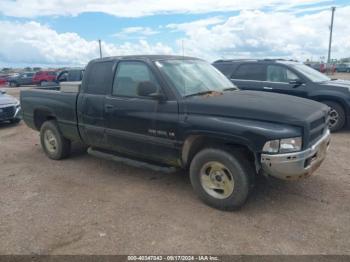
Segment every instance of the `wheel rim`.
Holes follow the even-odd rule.
[[[55,153],[57,150],[57,140],[54,134],[51,130],[46,130],[44,134],[44,143],[47,150],[51,153]]]
[[[332,107],[329,113],[329,121],[328,125],[330,129],[331,129],[336,126],[339,120],[339,113],[333,108]]]
[[[218,199],[224,199],[229,197],[232,193],[234,189],[234,180],[232,175],[229,169],[224,165],[216,161],[206,163],[201,169],[200,172],[200,178],[201,184],[204,190],[211,196]]]

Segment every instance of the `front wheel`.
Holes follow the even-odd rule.
[[[339,103],[331,101],[324,101],[322,102],[330,107],[329,118],[329,123],[328,125],[331,132],[335,132],[343,128],[345,124],[345,113],[343,108]]]
[[[53,120],[49,121],[45,121],[40,130],[40,137],[42,148],[43,148],[46,155],[50,158],[54,160],[59,160],[65,158],[69,155],[70,151],[70,140],[66,139],[61,133],[57,125],[56,121]]]
[[[239,208],[246,202],[252,183],[252,179],[255,175],[250,163],[238,152],[232,152],[220,149],[204,149],[195,155],[190,166],[190,175],[191,183],[197,195],[207,204],[215,208],[223,210],[234,210]]]

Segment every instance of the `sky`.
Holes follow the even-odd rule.
[[[0,67],[47,66],[85,66],[88,61],[99,56],[98,39],[102,39],[102,51],[104,56],[143,54],[173,54],[199,57],[211,62],[218,59],[239,58],[284,58],[302,60],[310,59],[317,60],[327,57],[331,11],[332,6],[336,6],[332,50],[332,58],[350,57],[350,0],[344,0],[194,0],[0,0]]]

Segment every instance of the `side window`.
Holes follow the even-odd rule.
[[[231,77],[234,67],[232,64],[228,63],[214,63],[213,65],[222,73],[226,76],[229,77]]]
[[[234,79],[238,79],[251,80],[265,81],[266,80],[265,75],[265,66],[262,64],[242,64],[242,65],[238,67],[233,76]]]
[[[86,92],[92,94],[105,94],[109,93],[111,88],[111,84],[113,80],[113,61],[108,61],[106,62],[96,62],[91,65],[89,69],[88,77],[87,82],[87,88]]]
[[[267,81],[274,82],[283,82],[288,83],[291,81],[300,79],[298,77],[298,76],[291,71],[287,68],[282,66],[274,65],[268,65],[267,68]]]
[[[159,91],[159,85],[156,80],[153,74],[147,65],[141,62],[131,62],[123,61],[119,63],[114,80],[113,87],[113,95],[134,97],[147,96],[151,94]]]

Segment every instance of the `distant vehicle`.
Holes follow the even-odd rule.
[[[21,103],[23,110],[23,119],[28,126],[40,132],[42,148],[49,158],[59,160],[69,155],[72,141],[79,141],[90,147],[89,151],[92,155],[129,163],[136,163],[140,167],[152,167],[158,170],[182,168],[189,170],[191,183],[195,191],[204,202],[216,208],[228,210],[236,209],[244,204],[254,183],[256,173],[287,180],[300,179],[311,175],[320,165],[325,158],[330,138],[327,122],[329,108],[321,103],[287,95],[249,91],[240,91],[221,73],[205,61],[191,57],[162,55],[160,56],[129,56],[95,59],[88,64],[82,82],[63,82],[59,91],[55,90],[35,89],[21,91]]]
[[[71,69],[67,70],[64,70],[60,72],[57,72],[57,76],[55,80],[49,82],[45,82],[40,85],[44,88],[48,88],[54,90],[56,89],[57,91],[60,87],[60,83],[69,82],[75,82],[82,81],[84,70],[85,69]]]
[[[55,71],[40,71],[36,73],[33,78],[33,82],[34,84],[43,86],[44,85],[48,82],[51,82],[56,80],[57,76],[57,72]]]
[[[332,132],[342,129],[346,124],[350,123],[350,81],[331,79],[325,75],[303,64],[297,62],[282,60],[276,60],[266,59],[264,60],[218,60],[212,64],[228,77],[236,85],[241,89],[280,93],[297,96],[310,99],[321,102],[329,106],[331,109],[329,117],[329,127]]]
[[[0,86],[4,86],[8,84],[8,76],[0,76]]]
[[[26,72],[13,76],[12,76],[8,78],[9,86],[12,87],[18,87],[22,85],[32,85],[33,83],[33,78],[35,73],[31,72]]]
[[[84,69],[69,69],[61,71],[57,75],[56,81],[57,83],[62,82],[69,82],[82,81],[83,75],[84,73]]]
[[[350,65],[348,64],[336,64],[335,71],[338,72],[350,72]]]
[[[15,98],[9,95],[7,95],[5,91],[0,91],[0,122],[8,121],[12,123],[16,123],[20,122],[21,118],[21,111],[20,102]]]
[[[325,73],[326,71],[326,67],[324,63],[306,63],[304,64],[322,73]]]

